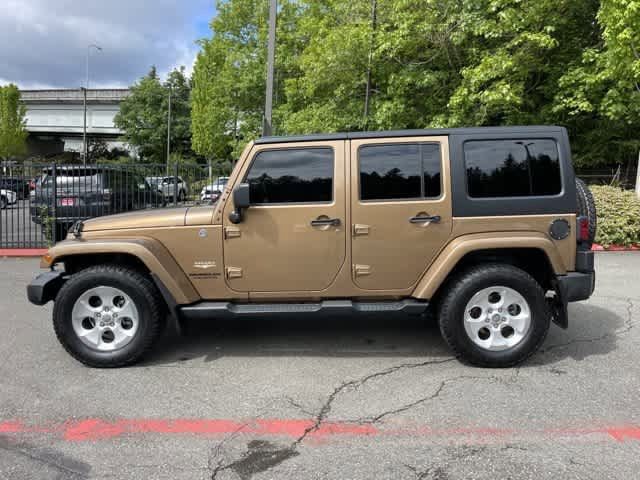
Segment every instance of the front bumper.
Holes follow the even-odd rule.
[[[27,295],[30,302],[36,305],[44,305],[55,298],[58,292],[64,283],[65,280],[61,272],[53,271],[48,271],[37,276],[27,287]]]

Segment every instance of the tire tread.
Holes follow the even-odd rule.
[[[597,228],[597,214],[594,197],[585,182],[578,178],[576,178],[576,190],[578,206],[578,215],[585,216],[589,219],[589,232],[588,245],[590,246],[595,240]]]

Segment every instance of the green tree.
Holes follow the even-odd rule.
[[[259,130],[262,115],[264,71],[265,21],[266,16],[265,2],[256,0],[240,0],[228,2],[217,1],[218,14],[211,24],[213,35],[211,39],[201,41],[201,49],[194,68],[193,83],[192,128],[194,136],[193,142],[195,151],[210,159],[229,157],[238,146],[239,139],[252,139]]]
[[[217,1],[217,15],[211,23],[212,38],[200,41],[201,50],[194,66],[192,104],[192,126],[194,151],[210,159],[228,159],[236,157],[246,142],[260,135],[264,111],[264,89],[266,74],[266,55],[268,3],[262,0]],[[302,8],[298,3],[290,0],[279,1],[277,58],[278,62],[275,91],[276,103],[284,99],[283,79],[292,75],[290,69],[298,69],[296,44],[300,42],[296,32],[296,21]]]
[[[28,134],[25,128],[26,124],[25,116],[26,110],[24,106],[20,101],[20,92],[16,85],[11,84],[0,87],[0,157],[4,160],[9,160],[26,152],[26,139]]]
[[[557,124],[568,125],[579,165],[601,164],[636,149],[639,113],[638,102],[639,0],[349,0],[280,0],[278,18],[274,123],[276,134],[482,125]],[[267,0],[219,0],[217,16],[211,23],[212,37],[202,41],[194,73],[192,124],[194,147],[202,156],[232,158],[247,141],[260,135],[264,98],[267,15]]]
[[[584,50],[579,60],[560,80],[560,87],[554,110],[564,117],[578,137],[578,158],[582,163],[594,165],[614,162],[635,162],[640,144],[637,133],[640,128],[640,0],[602,0],[597,16],[597,21],[602,33],[600,40],[590,48]]]
[[[131,94],[121,103],[120,110],[114,120],[115,125],[125,132],[123,137],[126,142],[136,147],[142,160],[150,162],[162,162],[166,161],[167,122],[169,103],[169,95],[171,95],[171,149],[183,157],[191,155],[190,102],[190,82],[185,74],[184,67],[171,71],[166,81],[162,84],[154,66],[149,73],[131,87]]]

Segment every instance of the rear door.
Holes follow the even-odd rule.
[[[364,290],[390,290],[407,289],[416,283],[449,238],[452,227],[451,200],[449,176],[449,163],[448,136],[409,138],[352,140],[350,148],[351,158],[352,256],[353,260],[352,273],[355,284]]]

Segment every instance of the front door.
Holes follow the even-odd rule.
[[[364,290],[401,290],[410,288],[417,282],[449,238],[452,227],[451,201],[448,156],[448,137],[419,137],[408,139],[381,139],[355,140],[351,141],[352,223],[352,273],[355,284]]]
[[[235,184],[249,183],[251,207],[245,210],[242,222],[236,225],[229,221],[229,213],[234,209],[232,199],[226,203],[224,215],[224,254],[226,281],[231,289],[242,292],[277,292],[322,291],[332,284],[345,260],[346,248],[346,226],[345,173],[345,141],[316,143],[291,143],[254,146]]]

